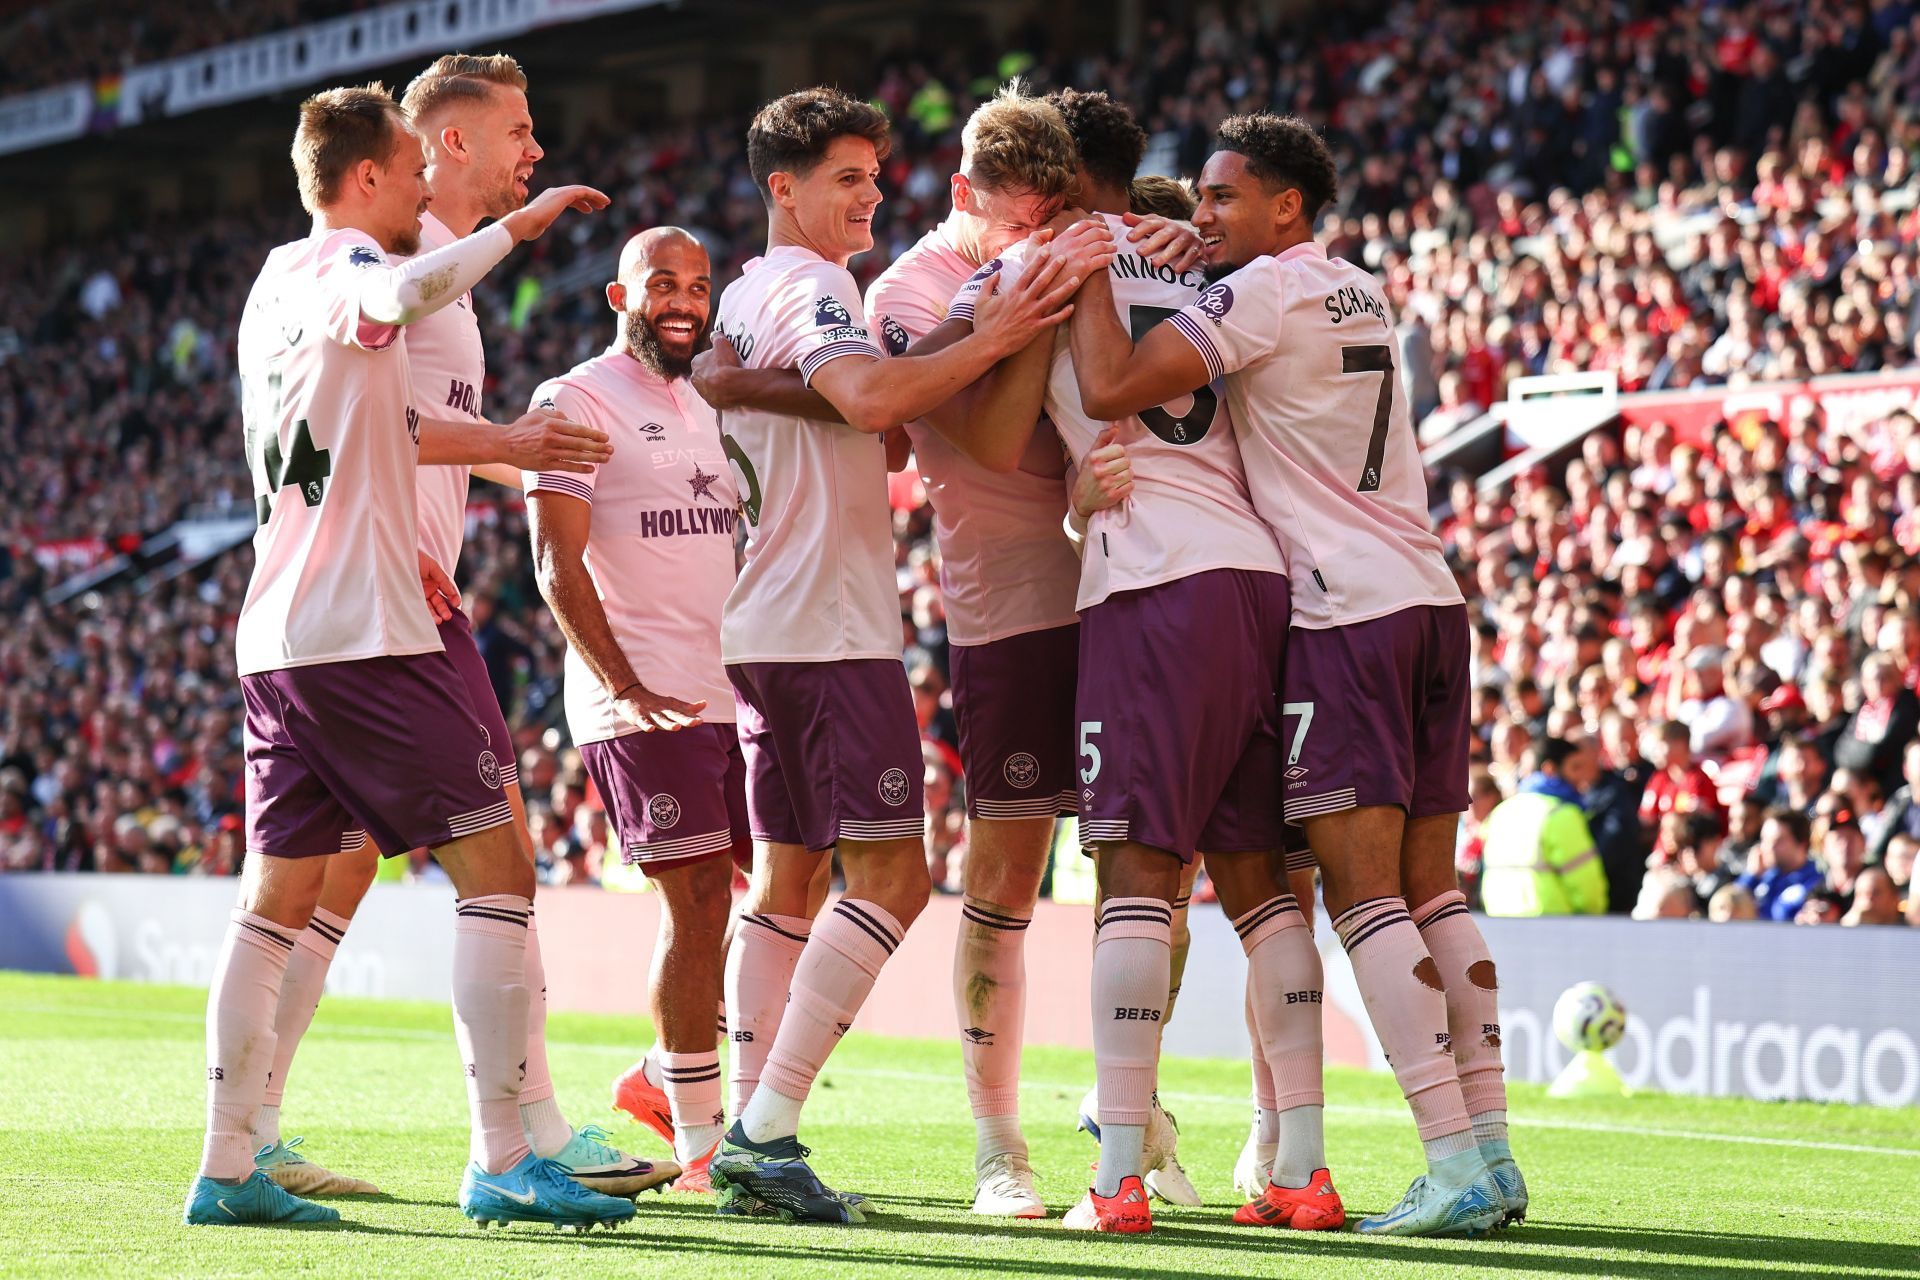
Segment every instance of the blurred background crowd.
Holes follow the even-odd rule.
[[[1241,110],[1294,111],[1327,131],[1344,179],[1319,234],[1332,252],[1376,270],[1399,317],[1400,368],[1423,440],[1436,443],[1480,417],[1517,375],[1612,369],[1626,391],[1725,386],[1913,366],[1920,327],[1920,10],[1903,0],[1451,5],[1421,0],[1276,20],[1255,4],[1182,6],[1149,24],[1138,53],[1059,45],[1036,26],[1021,41],[895,49],[861,86],[896,122],[875,249],[853,263],[864,284],[943,215],[966,113],[1010,73],[1038,88],[1103,87],[1134,107],[1151,136],[1146,171],[1196,174],[1220,118]],[[1808,408],[1685,436],[1662,423],[1594,431],[1571,460],[1483,492],[1467,476],[1433,476],[1441,532],[1476,619],[1474,807],[1461,828],[1461,872],[1491,912],[1588,911],[1825,923],[1920,923],[1911,870],[1920,836],[1920,423],[1901,410],[1842,431]],[[231,874],[238,860],[241,763],[231,630],[252,557],[245,545],[192,572],[49,598],[60,582],[185,517],[250,509],[232,365],[238,310],[266,249],[305,232],[297,207],[185,223],[133,218],[104,238],[0,258],[0,617],[0,868]],[[610,331],[595,269],[636,228],[675,221],[708,243],[722,284],[764,244],[764,214],[744,162],[744,116],[552,139],[536,182],[592,181],[614,205],[519,254],[476,292],[487,345],[490,416],[512,417],[537,383],[603,346]],[[561,640],[532,583],[519,498],[476,483],[460,582],[518,747],[545,875],[557,883],[600,878],[609,835],[559,714]],[[108,4],[0,8],[0,65],[9,91],[357,7],[327,0],[224,7]],[[903,645],[926,740],[930,862],[940,883],[956,885],[966,846],[936,555],[923,496],[910,475],[894,486]]]

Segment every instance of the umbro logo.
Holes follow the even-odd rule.
[[[837,1022],[837,1027],[836,1036],[844,1036],[850,1029],[852,1024],[850,1022]]]
[[[1294,766],[1286,771],[1285,776],[1288,781],[1296,781],[1306,776],[1310,773],[1310,769],[1304,766]]]
[[[995,1033],[976,1027],[968,1027],[962,1033],[971,1043],[982,1046],[992,1045],[995,1040]]]

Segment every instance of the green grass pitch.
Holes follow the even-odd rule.
[[[1073,1129],[1075,1107],[1092,1074],[1090,1054],[1030,1049],[1022,1109],[1051,1220],[1029,1224],[971,1217],[971,1131],[955,1045],[851,1035],[828,1066],[809,1106],[803,1135],[830,1183],[870,1194],[885,1212],[862,1228],[835,1228],[717,1219],[706,1197],[646,1195],[633,1225],[583,1238],[528,1226],[482,1235],[453,1205],[466,1150],[466,1112],[447,1010],[419,1003],[326,1000],[293,1071],[283,1120],[321,1163],[377,1181],[385,1197],[335,1200],[346,1221],[323,1228],[185,1228],[178,1219],[201,1141],[204,995],[187,989],[0,974],[0,1274],[59,1276],[285,1275],[354,1277],[827,1277],[996,1275],[1005,1278],[1481,1275],[1695,1277],[1768,1271],[1781,1275],[1920,1276],[1920,1112],[1646,1096],[1628,1101],[1557,1103],[1530,1085],[1514,1090],[1515,1147],[1533,1187],[1532,1220],[1489,1241],[1374,1240],[1343,1233],[1311,1236],[1232,1227],[1231,1168],[1246,1128],[1246,1067],[1232,1062],[1167,1061],[1161,1094],[1182,1123],[1181,1156],[1208,1203],[1195,1211],[1156,1206],[1156,1233],[1145,1241],[1064,1234],[1057,1217],[1085,1185],[1091,1142]],[[1344,1070],[1329,1073],[1327,1139],[1334,1172],[1351,1214],[1388,1208],[1420,1164],[1410,1123],[1389,1077]],[[661,1154],[654,1135],[607,1111],[608,1082],[648,1043],[647,1027],[629,1019],[555,1015],[550,1033],[559,1098],[574,1123],[603,1122],[636,1153]]]

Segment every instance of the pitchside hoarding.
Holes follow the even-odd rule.
[[[1908,1106],[1920,1104],[1920,1004],[1911,993],[1920,969],[1920,930],[1897,927],[1847,929],[1609,919],[1481,920],[1500,970],[1506,1063],[1514,1079],[1549,1081],[1569,1056],[1551,1035],[1551,1006],[1566,986],[1590,979],[1612,986],[1630,1011],[1627,1035],[1612,1057],[1630,1086],[1682,1093]],[[233,882],[151,877],[17,874],[0,877],[0,967],[205,986],[233,900]],[[638,1015],[657,914],[652,895],[569,890],[543,892],[536,908],[554,1007]],[[381,885],[368,898],[335,959],[327,989],[340,994],[445,1000],[450,986],[452,910],[446,887]],[[1169,1054],[1244,1058],[1243,957],[1236,936],[1216,907],[1197,907],[1192,918],[1194,942],[1179,1004],[1165,1036]],[[943,897],[930,906],[886,969],[859,1021],[863,1030],[916,1037],[952,1034],[949,975],[959,902]],[[1087,989],[1092,930],[1089,908],[1047,903],[1028,934],[1029,1034],[1035,1042],[1091,1047]],[[1322,917],[1319,937],[1326,973],[1325,1023],[1329,1060],[1384,1069],[1348,964]],[[617,967],[590,940],[625,938]]]

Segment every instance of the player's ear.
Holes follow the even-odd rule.
[[[963,173],[957,172],[951,176],[950,183],[951,198],[953,207],[962,212],[972,212],[971,187],[970,179]]]
[[[463,132],[458,126],[449,124],[440,130],[437,141],[442,152],[448,155],[466,157]]]
[[[624,315],[627,309],[626,304],[626,285],[620,281],[613,281],[606,286],[605,293],[610,309],[617,313]]]
[[[1304,204],[1303,196],[1299,189],[1294,187],[1286,187],[1277,192],[1275,210],[1278,222],[1282,225],[1290,223],[1301,217]]]
[[[356,182],[365,194],[371,196],[378,190],[381,165],[370,159],[363,159],[354,166],[353,175]]]
[[[776,205],[783,208],[791,209],[794,204],[794,188],[796,184],[795,175],[784,171],[775,171],[768,176],[768,187]]]

